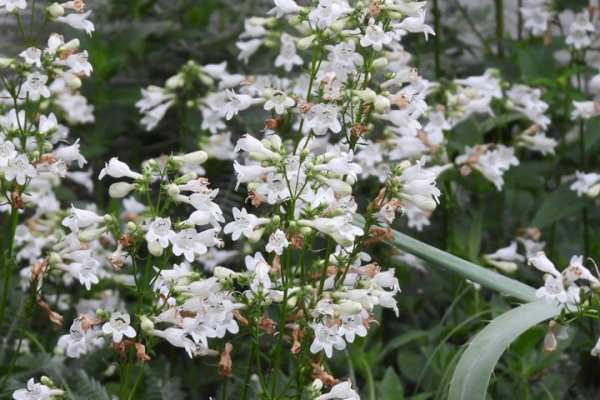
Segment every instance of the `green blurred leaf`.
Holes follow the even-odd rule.
[[[586,205],[586,201],[583,197],[578,197],[576,192],[570,189],[569,190],[569,185],[563,185],[554,192],[545,198],[543,202],[535,215],[531,225],[540,228],[545,228],[566,217],[573,215],[580,210]]]
[[[378,395],[377,399],[382,400],[400,400],[404,399],[404,392],[402,384],[400,379],[395,372],[393,368],[388,367],[385,372],[383,379],[377,383],[377,391]]]

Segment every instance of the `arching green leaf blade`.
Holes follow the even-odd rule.
[[[448,400],[485,400],[492,372],[501,356],[513,341],[530,328],[544,321],[556,316],[561,312],[558,307],[542,300],[521,305],[503,314],[493,320],[473,338],[456,366],[450,387]]]

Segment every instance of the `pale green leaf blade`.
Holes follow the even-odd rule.
[[[561,312],[558,307],[545,301],[540,300],[535,302],[524,304],[501,315],[493,320],[473,338],[457,365],[451,382],[448,400],[485,400],[492,372],[501,356],[513,341],[530,328],[544,321],[556,316]]]

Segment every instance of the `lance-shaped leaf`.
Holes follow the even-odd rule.
[[[473,338],[456,366],[450,387],[448,400],[485,400],[486,398],[491,375],[499,359],[513,341],[530,328],[542,322],[557,316],[560,312],[560,308],[545,301],[540,300],[522,305],[503,314],[493,320]]]

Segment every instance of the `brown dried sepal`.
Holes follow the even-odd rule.
[[[249,324],[249,322],[247,318],[243,316],[239,310],[234,310],[233,313],[234,318],[242,325],[244,326],[248,326]]]
[[[369,238],[364,241],[365,246],[369,246],[383,241],[388,241],[393,238],[393,234],[391,229],[389,226],[385,228],[373,226],[369,230]]]
[[[258,325],[259,323],[259,329],[270,335],[273,335],[276,331],[276,324],[274,320],[265,315],[262,315],[259,320]]]
[[[11,193],[11,206],[17,209],[23,209],[25,208],[25,204],[22,198],[21,194],[19,190],[16,190]]]
[[[63,316],[58,313],[52,310],[50,306],[40,297],[37,298],[37,303],[40,308],[42,308],[46,314],[51,323],[57,327],[62,327],[63,323]]]
[[[219,375],[226,377],[230,377],[232,374],[232,363],[231,354],[233,347],[231,343],[227,342],[222,352],[221,353],[219,362],[218,367]]]
[[[276,130],[282,126],[283,122],[283,117],[281,116],[276,116],[278,117],[267,119],[265,122],[265,129],[274,130]]]
[[[359,123],[357,123],[353,125],[351,129],[351,135],[354,137],[359,137],[363,135],[364,133],[368,132],[368,130],[367,126],[364,125]]]
[[[318,379],[322,382],[325,387],[330,388],[339,383],[339,380],[334,377],[330,374],[325,371],[319,363],[312,363],[312,372],[313,378]]]
[[[31,274],[31,282],[37,282],[43,272],[48,265],[48,260],[46,259],[41,259],[36,262],[32,267]]]

